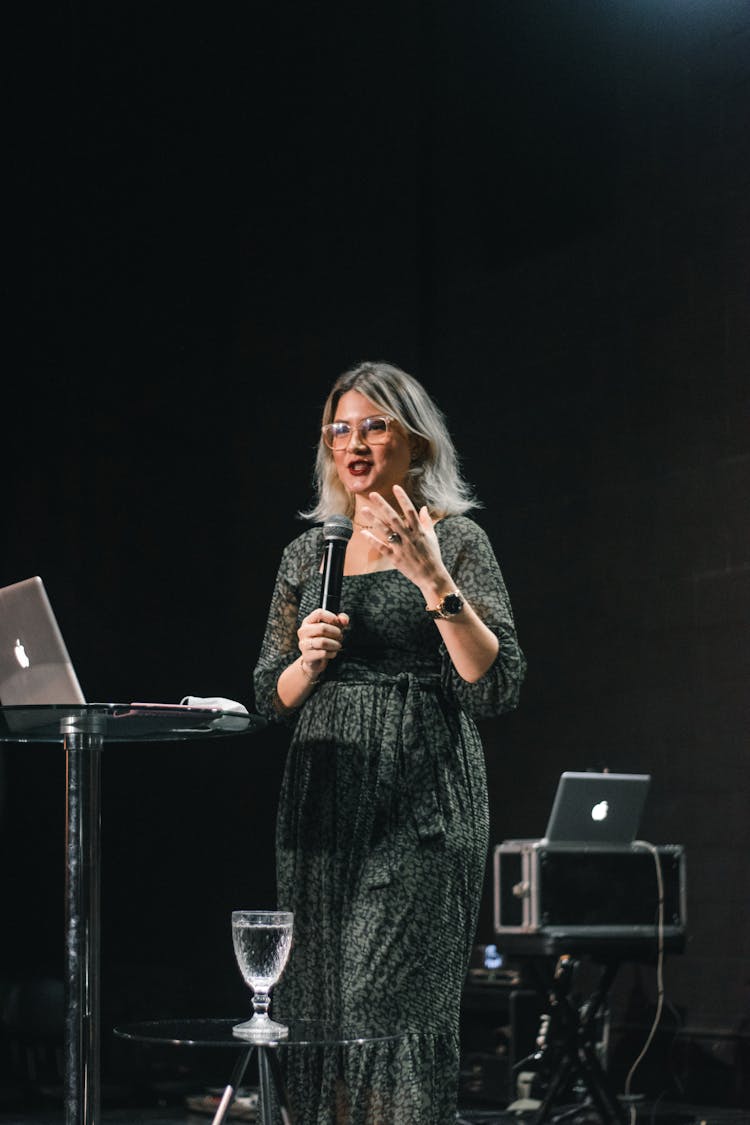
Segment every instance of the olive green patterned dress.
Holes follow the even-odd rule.
[[[344,577],[341,608],[351,619],[341,654],[330,663],[320,684],[297,712],[284,711],[274,689],[281,671],[299,656],[296,631],[302,619],[320,604],[322,527],[310,528],[293,540],[283,553],[254,680],[257,711],[291,726],[291,741],[279,802],[276,843],[278,907],[295,911],[294,942],[287,968],[274,994],[274,1017],[330,1020],[350,1029],[402,1031],[399,1038],[318,1053],[290,1047],[280,1052],[297,1125],[445,1125],[455,1122],[459,1064],[458,1013],[476,927],[488,848],[488,802],[483,751],[475,721],[515,709],[525,669],[504,581],[486,533],[468,516],[452,516],[435,524],[443,559],[458,588],[500,640],[497,660],[481,680],[470,685],[456,674],[418,588],[394,569]]]

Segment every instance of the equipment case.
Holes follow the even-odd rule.
[[[620,846],[550,843],[543,839],[508,840],[494,847],[494,927],[496,934],[540,934],[563,931],[567,936],[629,938],[651,937],[658,934],[660,885],[663,889],[662,935],[666,938],[683,937],[686,925],[686,875],[684,846],[680,845],[647,846],[641,842]]]

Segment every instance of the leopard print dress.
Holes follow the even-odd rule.
[[[525,670],[505,583],[486,533],[468,516],[452,516],[435,524],[443,559],[459,590],[499,638],[499,656],[481,680],[470,685],[456,674],[418,588],[394,569],[344,577],[341,607],[351,618],[342,650],[299,711],[284,711],[274,689],[281,671],[298,657],[296,629],[303,618],[320,604],[322,527],[309,528],[283,551],[254,680],[256,710],[271,720],[289,724],[291,737],[278,808],[276,847],[278,908],[294,911],[294,943],[286,969],[273,994],[274,1018],[327,1021],[341,1030],[340,1038],[363,1038],[369,1041],[312,1049],[290,1045],[279,1052],[296,1125],[447,1125],[456,1119],[459,1064],[458,1013],[477,921],[488,850],[488,802],[483,749],[475,722],[516,708]]]

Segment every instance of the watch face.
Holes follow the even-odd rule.
[[[441,608],[444,615],[454,615],[461,611],[463,607],[463,599],[457,594],[449,594],[443,599]]]

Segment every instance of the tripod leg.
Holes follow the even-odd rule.
[[[593,1041],[593,1030],[595,1022],[603,1007],[618,966],[616,962],[611,962],[604,967],[598,986],[587,1003],[584,1016],[580,1021],[578,1032],[579,1042],[577,1057],[578,1064],[577,1069],[595,1105],[603,1120],[626,1125],[626,1117],[625,1112],[611,1087],[608,1076],[598,1057]]]
[[[259,1046],[258,1053],[260,1088],[260,1119],[261,1125],[273,1125],[273,1110],[271,1096],[271,1086],[268,1057],[268,1048],[264,1046]]]
[[[567,995],[575,962],[566,955],[558,959],[551,981],[547,979],[537,970],[537,991],[547,999],[549,1010],[543,1018],[538,1039],[539,1050],[523,1062],[535,1062],[538,1076],[543,1079],[548,1075],[543,1099],[534,1117],[534,1125],[542,1125],[566,1082],[575,1058],[575,1031],[572,1027],[568,1011],[569,1003]]]
[[[563,1087],[571,1070],[572,1060],[566,1055],[560,1063],[549,1084],[542,1102],[533,1119],[535,1125],[542,1125],[542,1122],[546,1121],[549,1113],[556,1100],[558,1093]]]
[[[603,1121],[610,1121],[619,1125],[626,1125],[626,1116],[623,1108],[610,1088],[607,1076],[590,1044],[583,1043],[579,1053],[579,1072],[590,1095]]]
[[[278,1098],[283,1125],[293,1125],[293,1119],[284,1083],[281,1069],[279,1061],[275,1051],[271,1050],[268,1054],[267,1059]]]
[[[246,1069],[255,1047],[251,1046],[248,1050],[242,1053],[234,1067],[229,1083],[225,1089],[213,1119],[211,1125],[221,1125],[234,1099],[237,1089],[241,1083]]]

